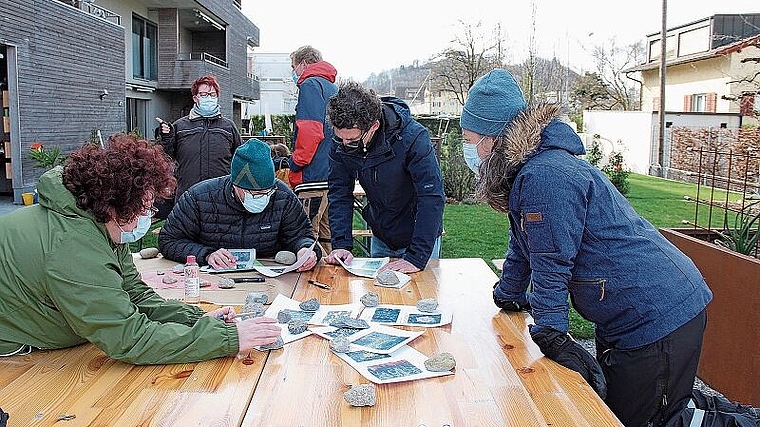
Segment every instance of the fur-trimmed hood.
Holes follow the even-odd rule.
[[[585,154],[585,149],[578,135],[566,124],[559,120],[560,112],[560,107],[553,105],[538,105],[522,111],[509,126],[501,138],[501,143],[494,147],[494,154],[503,153],[509,160],[511,169],[522,165],[535,155],[548,149],[563,149],[574,155],[580,155]]]

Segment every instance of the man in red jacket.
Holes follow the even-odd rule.
[[[322,59],[321,53],[316,49],[307,45],[299,48],[290,54],[293,79],[299,90],[296,108],[293,152],[290,158],[290,183],[298,197],[302,202],[319,242],[328,254],[331,250],[330,240],[331,236],[328,217],[327,181],[330,145],[332,134],[332,127],[326,124],[326,107],[328,99],[338,91],[335,82],[337,71],[332,65]]]

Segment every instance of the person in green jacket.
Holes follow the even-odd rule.
[[[159,146],[122,134],[111,136],[107,148],[89,144],[71,154],[65,165],[44,173],[38,182],[39,204],[18,210],[0,218],[0,355],[9,356],[27,353],[35,349],[58,349],[91,342],[111,358],[134,364],[162,364],[194,362],[232,355],[274,342],[281,333],[275,320],[263,317],[241,321],[235,318],[234,309],[226,307],[206,313],[198,307],[162,298],[143,282],[133,262],[128,243],[140,239],[149,227],[154,201],[171,197],[176,185],[171,160]]]

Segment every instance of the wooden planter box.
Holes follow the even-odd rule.
[[[716,236],[707,230],[661,228],[660,232],[672,243],[693,260],[708,284],[714,295],[713,301],[707,306],[708,322],[698,372],[699,378],[730,399],[755,406],[760,406],[760,260],[724,249],[710,242]]]

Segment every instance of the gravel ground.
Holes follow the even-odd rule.
[[[694,388],[699,390],[705,394],[710,395],[723,396],[722,394],[715,390],[705,383],[698,378],[695,378]],[[584,340],[576,340],[581,345],[594,356],[596,355],[595,343],[593,339],[588,339]]]

